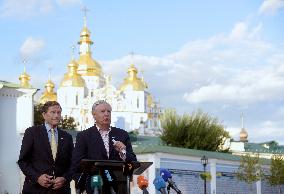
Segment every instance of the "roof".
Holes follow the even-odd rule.
[[[284,146],[280,145],[275,141],[267,141],[269,142],[257,143],[245,143],[244,147],[246,152],[256,152],[263,153],[280,154],[284,154]]]
[[[17,84],[5,81],[4,80],[0,80],[0,87],[15,88],[21,88],[21,85],[19,84]]]
[[[135,153],[137,154],[156,153],[158,152],[163,153],[178,155],[187,156],[200,157],[200,158],[205,155],[209,158],[212,158],[222,160],[236,161],[240,161],[241,157],[242,156],[234,155],[231,153],[226,153],[209,151],[192,149],[176,147],[168,146],[164,145],[159,137],[139,136],[136,137],[136,139],[132,136],[131,136],[133,148]],[[266,159],[261,159],[264,165],[265,164],[270,164],[270,160]]]

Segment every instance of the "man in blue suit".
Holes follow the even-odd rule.
[[[110,127],[111,121],[111,113],[112,109],[109,103],[103,100],[99,100],[93,104],[92,111],[93,117],[95,121],[95,125],[79,133],[76,138],[76,142],[72,160],[72,172],[79,172],[80,162],[82,159],[101,160],[131,161],[137,161],[136,156],[133,151],[132,147],[128,133],[124,130],[114,127]],[[104,182],[103,189],[103,193],[107,194],[111,193],[106,176],[104,174],[103,177]],[[120,188],[114,185],[114,190],[119,194],[126,194],[125,188]],[[90,176],[88,176],[85,184],[87,193],[91,193],[90,186]]]
[[[70,169],[73,147],[73,141],[71,135],[57,127],[61,119],[61,107],[59,103],[55,101],[47,101],[42,108],[42,112],[45,122],[43,125],[30,127],[31,128],[26,129],[23,139],[19,157],[18,164],[25,176],[25,180],[23,188],[22,194],[70,194],[70,188],[69,184],[71,179]]]

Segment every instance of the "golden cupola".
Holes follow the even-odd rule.
[[[40,96],[39,103],[43,104],[48,101],[57,101],[57,95],[54,91],[55,85],[51,80],[50,76],[49,74],[49,79],[45,85],[45,90],[41,97]]]
[[[128,69],[128,77],[125,78],[124,81],[120,87],[120,90],[123,91],[127,90],[142,91],[146,90],[148,87],[146,83],[145,83],[143,79],[137,77],[137,72],[138,72],[136,67],[132,64]]]
[[[248,139],[248,134],[246,130],[244,129],[246,128],[242,128],[240,134],[240,141],[245,142],[249,141],[248,140],[247,137]]]
[[[245,128],[244,127],[244,117],[242,113],[241,117],[242,123],[242,128],[240,134],[240,141],[243,142],[248,142],[248,134]]]
[[[30,88],[32,87],[30,83],[29,82],[31,77],[26,73],[26,69],[24,66],[24,72],[19,76],[20,84],[23,88]]]
[[[68,65],[68,72],[64,74],[64,77],[62,81],[61,82],[60,87],[69,87],[67,86],[76,87],[85,87],[85,82],[83,78],[82,78],[80,74],[78,74],[77,69],[78,69],[78,65],[74,59],[72,59]]]
[[[92,58],[91,46],[93,43],[93,42],[90,38],[90,32],[87,27],[86,22],[86,17],[84,17],[84,26],[80,34],[80,41],[78,41],[80,51],[79,52],[80,55],[78,61],[77,60],[78,66],[78,73],[83,76],[101,76],[102,74],[102,69],[100,64]]]

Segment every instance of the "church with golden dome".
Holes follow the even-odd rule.
[[[77,130],[83,130],[93,125],[94,123],[91,112],[91,107],[95,101],[103,99],[112,105],[112,125],[118,127],[125,129],[126,131],[139,130],[139,133],[144,134],[156,134],[161,127],[160,122],[161,109],[159,104],[148,91],[148,86],[143,77],[139,77],[138,70],[133,63],[126,71],[127,75],[121,82],[118,88],[111,84],[111,76],[103,72],[103,66],[93,59],[91,47],[93,43],[91,39],[91,34],[86,24],[86,17],[85,15],[83,28],[81,31],[78,43],[79,47],[79,55],[78,59],[75,59],[74,54],[67,65],[66,72],[64,75],[56,92],[54,91],[55,85],[52,81],[50,76],[45,85],[45,90],[39,99],[39,103],[44,103],[50,100],[56,100],[62,105],[62,116],[72,116],[79,125]],[[20,78],[22,85],[26,85],[28,86],[30,78],[25,71]]]

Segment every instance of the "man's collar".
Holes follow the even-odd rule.
[[[96,123],[95,125],[99,132],[100,131],[109,131],[107,132],[111,131],[111,127],[108,128],[108,130],[103,129],[99,128],[99,127]]]
[[[45,124],[44,124],[48,132],[49,131],[51,130],[51,128],[49,124],[45,122]],[[55,133],[57,131],[57,127],[55,127],[54,129]]]

